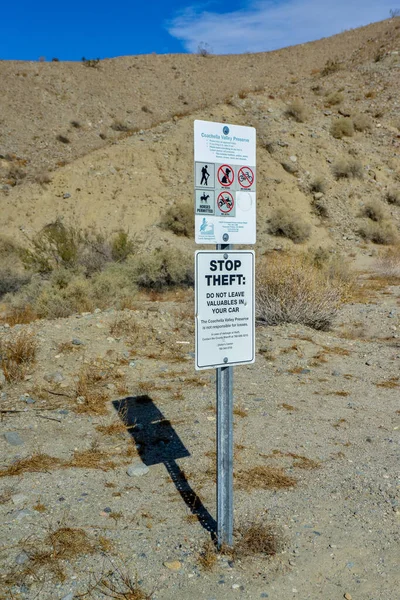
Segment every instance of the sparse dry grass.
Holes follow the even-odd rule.
[[[390,188],[386,193],[385,198],[388,203],[393,205],[400,206],[400,189]]]
[[[19,459],[9,466],[4,469],[0,470],[0,477],[15,476],[19,476],[27,472],[47,472],[59,468],[64,464],[62,460],[42,453],[38,453],[26,458]]]
[[[205,571],[212,571],[216,565],[217,561],[217,550],[214,543],[210,540],[207,540],[204,544],[200,552],[198,557],[198,561],[201,567]]]
[[[399,387],[400,387],[400,384],[399,377],[393,377],[389,379],[375,383],[376,386],[381,388],[392,389]]]
[[[375,222],[380,222],[384,221],[387,216],[386,211],[383,205],[379,201],[375,200],[372,200],[365,203],[361,210],[361,215],[370,219]]]
[[[293,487],[297,484],[296,479],[286,474],[283,469],[269,466],[256,466],[244,471],[239,471],[234,478],[238,489],[249,491],[253,489],[283,489]]]
[[[137,322],[132,314],[123,314],[115,319],[110,326],[110,333],[114,336],[120,337],[125,336],[125,337],[138,335],[140,328]]]
[[[381,276],[386,277],[390,284],[392,277],[394,284],[399,277],[400,279],[400,246],[396,246],[388,249],[380,255],[377,261],[376,267],[378,272]]]
[[[254,521],[246,525],[239,527],[238,531],[239,539],[235,545],[234,552],[235,558],[242,558],[257,555],[264,555],[271,557],[282,551],[285,543],[283,535],[278,532],[277,528],[268,523],[258,521]]]
[[[0,366],[8,383],[14,383],[23,379],[28,369],[35,361],[38,348],[38,343],[33,333],[21,331],[15,337],[0,341]]]
[[[12,307],[8,308],[4,316],[0,317],[0,323],[7,323],[12,327],[18,324],[28,324],[38,319],[39,318],[37,314],[30,305],[27,305],[23,307]]]

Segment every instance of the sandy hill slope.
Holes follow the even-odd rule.
[[[143,239],[170,239],[154,225],[168,205],[192,200],[192,130],[194,118],[256,126],[258,139],[258,236],[261,246],[276,245],[276,238],[271,240],[267,222],[274,210],[283,206],[296,210],[311,227],[311,244],[327,244],[357,241],[361,203],[368,198],[382,202],[385,218],[399,224],[399,207],[383,205],[386,192],[399,185],[399,105],[398,101],[400,20],[392,19],[314,42],[273,52],[235,56],[151,55],[104,60],[92,67],[77,63],[0,62],[2,93],[0,100],[0,158],[2,230],[17,236],[22,228],[30,234],[59,215],[84,225],[94,224],[99,228],[113,229],[123,226],[134,232],[144,232]],[[350,137],[334,138],[329,128],[343,115],[353,118],[365,117],[364,125]],[[349,159],[360,162],[360,178],[336,178],[335,160]],[[320,206],[316,212],[310,190],[318,177],[324,180],[323,198],[316,198]],[[285,114],[290,103],[300,102],[303,110],[300,123]]]

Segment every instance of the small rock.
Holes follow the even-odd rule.
[[[135,367],[136,365],[135,361],[130,361],[129,363],[129,367]]]
[[[131,465],[127,468],[126,473],[131,477],[135,476],[138,477],[145,475],[149,473],[149,468],[145,465],[143,463],[139,464],[136,463]]]
[[[308,374],[312,371],[309,369],[305,368],[301,370],[300,373],[303,374]]]
[[[81,340],[77,338],[73,338],[71,342],[74,345],[84,345],[84,344]]]
[[[332,376],[339,376],[342,374],[338,371],[334,370],[332,373]]]
[[[102,312],[101,309],[97,308],[94,310],[95,315],[96,314],[98,314]]]
[[[75,593],[71,592],[61,598],[61,600],[73,600],[74,596],[74,594]]]
[[[111,383],[110,383],[106,385],[107,389],[112,390],[116,389],[115,388],[115,384]]]
[[[232,587],[232,589],[239,589],[240,587],[240,585],[238,584],[233,584]]]
[[[373,364],[371,360],[368,360],[364,363],[368,366],[371,366]]]
[[[104,508],[104,512],[107,513],[111,513],[112,511],[113,510],[109,507],[105,507],[107,508]]]
[[[19,506],[23,504],[27,500],[27,496],[21,493],[20,493],[12,496],[11,499],[14,505]]]
[[[111,343],[115,342],[115,338],[110,336],[111,337],[107,337],[107,341],[110,343]]]
[[[297,161],[297,157],[293,155],[288,158],[294,163],[298,162]]]
[[[5,440],[10,444],[14,446],[22,445],[25,443],[24,442],[17,432],[5,432],[4,435]]]
[[[0,369],[0,389],[5,385],[6,381],[6,379],[4,373],[2,369]]]
[[[25,404],[34,404],[36,401],[32,398],[29,396],[25,398],[24,397],[24,401],[27,403]]]
[[[29,555],[24,551],[23,551],[19,554],[18,554],[15,560],[16,564],[18,565],[22,565],[29,561]]]
[[[163,564],[165,567],[172,571],[177,571],[181,569],[182,565],[180,561],[176,560],[174,561],[165,561]]]
[[[71,197],[71,194],[67,192],[68,193],[64,193],[63,195],[63,199],[67,199]]]
[[[348,600],[352,600],[352,598],[351,594],[347,593],[345,593],[344,596],[345,599]]]
[[[324,194],[321,192],[316,192],[313,197],[314,197],[315,200],[319,200],[323,198]]]
[[[49,374],[45,374],[44,377],[45,380],[50,383],[61,383],[64,379],[64,378],[63,374],[59,371],[55,371],[55,372]]]

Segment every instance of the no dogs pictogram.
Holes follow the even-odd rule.
[[[230,213],[234,206],[234,199],[231,193],[229,192],[221,192],[218,197],[217,200],[217,205],[219,209],[222,213]]]
[[[239,168],[238,175],[238,179],[239,183],[242,188],[250,188],[254,183],[254,174],[251,168],[246,166]]]
[[[217,176],[219,182],[221,186],[227,187],[232,185],[234,180],[234,172],[233,168],[229,165],[224,164],[219,167]]]

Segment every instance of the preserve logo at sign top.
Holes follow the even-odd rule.
[[[256,134],[255,128],[235,125],[195,120],[194,125],[195,191],[195,239],[197,243],[208,244],[254,244],[256,240]]]

